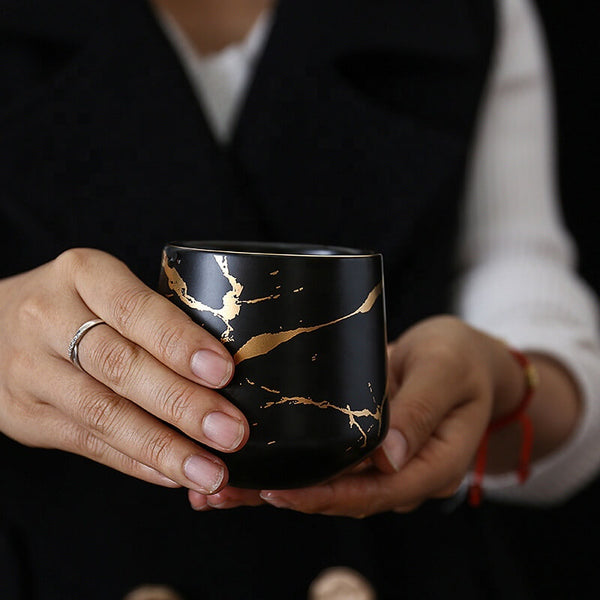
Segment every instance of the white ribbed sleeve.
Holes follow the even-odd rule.
[[[570,370],[580,388],[584,404],[583,416],[576,432],[563,448],[535,464],[529,481],[521,487],[513,476],[487,477],[484,483],[488,495],[498,499],[529,503],[554,503],[572,495],[595,475],[600,465],[600,348],[597,300],[586,286],[574,275],[575,249],[562,223],[558,210],[551,80],[540,24],[531,4],[524,0],[503,0],[499,5],[499,43],[496,50],[495,64],[480,118],[468,185],[459,257],[462,273],[456,289],[456,310],[465,320],[521,349],[541,352],[555,357]]]

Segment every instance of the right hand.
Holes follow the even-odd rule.
[[[215,390],[229,383],[233,374],[234,362],[224,346],[173,304],[143,284],[122,262],[104,252],[90,249],[72,249],[36,269],[0,281],[0,431],[19,442],[32,447],[53,448],[79,454],[146,481],[170,487],[185,487],[207,495],[225,487],[228,476],[224,463],[193,440],[227,453],[240,449],[248,439],[249,426],[243,414]],[[79,359],[85,373],[68,360],[68,345],[80,324],[98,317],[107,322],[90,330],[79,343]]]

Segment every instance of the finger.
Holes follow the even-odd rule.
[[[208,495],[199,493],[193,490],[188,490],[188,500],[192,509],[196,511],[208,511],[213,509],[208,505],[207,499]]]
[[[222,461],[215,457],[186,437],[171,428],[129,401],[116,394],[105,386],[88,375],[75,369],[63,360],[53,359],[44,382],[37,384],[45,399],[85,429],[118,451],[141,463],[162,473],[182,486],[204,493],[215,493],[227,481],[227,470]]]
[[[65,439],[58,449],[77,454],[136,478],[154,484],[171,488],[179,488],[181,485],[154,469],[116,450],[99,438],[78,425],[72,423],[66,426]]]
[[[228,384],[233,374],[233,359],[221,343],[193,321],[171,302],[145,285],[119,260],[102,252],[86,249],[68,250],[57,259],[58,268],[69,274],[80,297],[93,314],[103,319],[122,335],[142,347],[164,364],[181,375],[209,387],[218,388]],[[75,332],[68,330],[64,339],[69,339]]]
[[[399,512],[408,512],[420,506],[428,496],[422,494],[416,489],[406,489],[405,485],[408,478],[400,474],[392,476],[374,471],[368,473],[346,476],[323,485],[295,490],[263,490],[259,496],[266,502],[278,508],[285,508],[308,514],[317,514],[358,518],[363,518],[386,511],[395,510]]]
[[[218,508],[233,508],[241,506],[258,506],[266,504],[260,497],[259,490],[238,488],[227,486],[220,491],[207,497],[208,503],[211,507]]]
[[[188,501],[190,505],[194,510],[200,511],[213,510],[208,504],[207,497],[208,499],[208,494],[200,494],[193,490],[188,490]]]
[[[215,391],[201,386],[172,371],[141,347],[122,336],[109,325],[92,328],[81,341],[79,348],[79,360],[86,373],[107,386],[119,395],[128,399],[163,421],[167,422],[196,440],[224,452],[235,451],[245,443],[249,434],[249,427],[243,413]]]
[[[215,494],[209,495],[200,494],[192,490],[188,490],[188,499],[192,508],[198,511],[204,510],[236,508],[242,506],[258,506],[266,504],[260,497],[258,490],[246,490],[227,486],[219,492]]]
[[[243,506],[250,506],[254,507],[266,504],[260,497],[258,490],[248,489],[244,489],[227,486],[215,494],[211,494],[206,497],[207,503],[211,508],[220,509],[226,509],[235,508]]]
[[[392,505],[413,507],[430,498],[444,497],[456,491],[457,483],[462,481],[470,466],[474,452],[480,439],[479,428],[481,405],[475,401],[457,407],[448,414],[418,453],[409,460],[395,477],[396,487],[396,494],[392,496]]]
[[[382,511],[391,509],[393,505],[386,502],[390,484],[390,476],[373,471],[366,474],[350,474],[321,485],[306,488],[290,490],[262,490],[260,496],[263,500],[278,508],[286,508],[309,514],[320,514],[332,516],[344,516],[356,518],[363,518]]]
[[[446,418],[450,412],[469,402],[476,404],[475,413],[481,417],[474,420],[481,430],[476,433],[480,437],[487,421],[486,413],[491,405],[491,392],[479,383],[474,373],[470,372],[465,362],[448,350],[439,348],[411,361],[410,365],[406,366],[403,380],[391,404],[391,427],[401,433],[406,441],[404,463],[419,452]],[[396,462],[395,467],[400,469],[403,465]]]
[[[116,450],[89,431],[74,422],[69,420],[55,408],[48,404],[36,401],[34,408],[27,411],[29,416],[20,422],[21,427],[28,432],[20,439],[29,445],[37,447],[54,448],[80,455],[126,474],[156,485],[174,488],[181,486],[158,471],[147,466]],[[44,426],[39,427],[40,423]]]

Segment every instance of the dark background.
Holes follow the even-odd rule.
[[[559,179],[565,217],[580,249],[580,271],[596,291],[600,294],[600,252],[598,248],[598,229],[600,222],[596,205],[600,197],[600,154],[599,150],[600,120],[597,113],[600,106],[600,47],[598,30],[599,4],[593,1],[566,2],[562,0],[537,0],[538,7],[544,23],[553,67],[557,107]],[[500,524],[495,533],[501,536],[518,559],[533,596],[542,599],[588,599],[600,597],[598,590],[600,529],[600,477],[564,505],[548,509],[511,508],[500,511]]]

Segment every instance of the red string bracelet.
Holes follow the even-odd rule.
[[[526,411],[539,383],[538,373],[526,355],[512,348],[507,349],[513,355],[524,371],[526,388],[519,405],[510,413],[491,422],[485,432],[479,446],[475,460],[473,477],[469,490],[469,504],[474,507],[480,506],[482,495],[482,484],[486,463],[489,438],[492,433],[501,429],[512,423],[520,423],[522,431],[522,440],[518,467],[517,472],[520,483],[524,483],[529,475],[529,469],[533,440],[533,425]]]

